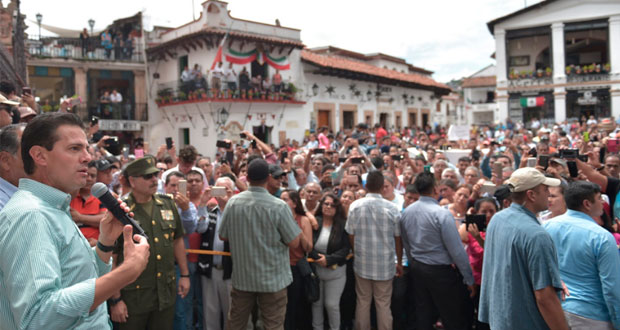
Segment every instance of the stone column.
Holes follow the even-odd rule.
[[[146,88],[147,90],[145,75],[145,71],[141,70],[133,70],[134,78],[134,91],[135,101],[134,116],[135,116],[134,120],[143,120],[145,116],[144,112],[147,111],[147,101]]]
[[[611,70],[610,79],[612,81],[616,81],[620,80],[620,15],[610,17],[609,22],[609,46]],[[611,114],[616,119],[620,118],[620,84],[613,84],[610,89],[611,103]]]
[[[552,43],[553,65],[553,76],[555,84],[562,83],[566,83],[565,66],[565,51],[564,24],[560,22],[551,24],[552,34]],[[557,106],[556,108],[556,119],[557,117]]]
[[[564,87],[556,87],[553,94],[554,96],[554,104],[555,122],[560,123],[566,120],[566,92]]]
[[[82,98],[82,102],[86,104],[88,102],[87,83],[87,76],[85,68],[81,67],[77,67],[73,69],[74,71],[74,84],[75,94]]]
[[[507,69],[506,38],[506,31],[502,29],[495,29],[494,33],[496,45],[496,84],[498,99],[499,109],[497,113],[496,121],[505,122],[508,117],[508,102],[507,104],[508,97],[507,90],[508,85],[507,76]]]

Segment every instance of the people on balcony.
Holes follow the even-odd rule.
[[[233,63],[231,62],[230,62],[228,67],[224,71],[224,77],[226,84],[226,86],[229,91],[230,92],[234,93],[236,91],[237,87],[237,75],[233,67]]]
[[[214,96],[218,96],[220,91],[221,91],[221,81],[223,77],[224,72],[223,71],[223,62],[219,62],[212,71],[212,87],[213,91],[212,91]]]
[[[282,88],[282,77],[279,71],[279,70],[276,69],[276,73],[274,74],[272,78],[273,88],[274,92],[280,92]]]
[[[243,68],[239,75],[239,84],[240,90],[247,92],[247,91],[250,87],[250,79],[249,74],[245,66]]]
[[[81,41],[82,57],[86,57],[88,52],[88,46],[89,36],[88,32],[86,28],[85,27],[81,33],[80,33],[79,37]]]
[[[104,31],[101,35],[101,45],[104,49],[105,51],[105,55],[106,59],[110,59],[112,48],[113,50],[112,35],[109,29]]]

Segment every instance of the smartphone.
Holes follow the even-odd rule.
[[[620,144],[620,140],[618,139],[608,139],[606,148],[609,153],[617,153],[619,148],[618,145]]]
[[[364,163],[364,159],[359,157],[356,157],[351,159],[351,163],[356,164],[362,164]]]
[[[166,137],[165,139],[167,148],[168,150],[172,149],[173,145],[173,141],[171,137]]]
[[[184,179],[180,179],[178,182],[178,189],[179,193],[185,196],[187,196],[187,181]]]
[[[530,167],[535,167],[536,165],[536,161],[538,160],[534,157],[529,157],[527,160],[527,165],[525,166]]]
[[[339,157],[338,159],[340,163],[344,163],[347,159],[346,157]]]
[[[22,88],[22,93],[25,94],[32,95],[32,89],[29,87],[26,86]]]
[[[134,152],[134,154],[137,159],[140,158],[144,157],[144,149],[135,149]]]
[[[605,160],[606,147],[601,147],[599,153],[599,162],[602,164],[604,164]]]
[[[314,150],[314,153],[317,154],[323,154],[325,153],[325,149],[319,148],[318,148]]]
[[[503,163],[501,162],[494,162],[493,167],[493,171],[499,179],[503,178]]]
[[[431,173],[431,165],[425,165],[424,168],[424,172]]]
[[[472,158],[475,159],[480,159],[480,151],[478,149],[474,149],[472,152]]]
[[[257,148],[257,144],[256,140],[252,140],[251,145],[252,148]]]
[[[574,178],[578,176],[578,170],[577,165],[575,161],[567,161],[567,165],[569,170],[570,176]]]
[[[580,161],[584,162],[588,162],[588,155],[578,155],[578,157],[577,157]]]
[[[485,182],[481,187],[481,193],[483,194],[487,193],[492,196],[495,192],[497,188],[497,186],[491,182]]]
[[[537,157],[537,152],[536,148],[532,148],[528,151],[528,155],[530,155],[532,157]]]
[[[486,230],[486,215],[482,214],[476,214],[472,215],[466,215],[465,221],[467,229],[471,224],[476,224],[478,228],[478,230],[482,232]]]
[[[548,168],[550,156],[548,155],[539,155],[539,160],[538,158],[539,165],[545,169],[547,169]]]
[[[246,139],[247,137],[248,136],[244,133],[240,133],[240,138],[242,139]]]
[[[227,149],[231,147],[231,143],[226,142],[221,140],[218,140],[216,143],[216,147],[219,148],[223,148]]]
[[[99,122],[99,118],[95,116],[94,115],[91,119],[90,124],[92,126],[94,126],[98,124]]]
[[[560,152],[560,157],[564,159],[572,159],[577,158],[577,157],[579,154],[579,150],[577,149],[561,149]]]
[[[283,151],[281,154],[282,160],[286,159],[287,157],[288,159],[288,151]]]
[[[397,161],[399,161],[403,159],[405,157],[401,155],[393,155],[391,156],[392,160]]]
[[[126,161],[129,157],[129,149],[128,147],[124,147],[123,150],[123,156]]]
[[[211,186],[211,196],[214,197],[221,197],[226,196],[226,188],[224,187],[213,186],[212,188]]]

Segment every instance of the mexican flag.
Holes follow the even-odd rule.
[[[520,100],[520,105],[525,108],[535,107],[539,107],[545,104],[545,97],[543,96],[538,96],[540,97],[536,97],[522,98]]]
[[[264,57],[267,63],[274,68],[280,70],[289,70],[290,68],[290,64],[287,57],[283,56],[279,58],[275,58],[266,53],[264,53]]]
[[[257,58],[257,53],[256,49],[246,52],[240,52],[233,50],[229,48],[226,55],[226,62],[242,65],[249,63],[253,61]]]
[[[222,40],[219,46],[215,57],[210,70],[213,70],[217,64],[217,63],[222,62],[223,45],[224,45],[228,35],[227,33]]]

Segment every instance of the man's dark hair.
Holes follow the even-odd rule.
[[[336,167],[333,165],[331,164],[327,164],[323,166],[320,173],[321,173],[322,176],[326,171],[331,170],[336,170]]]
[[[54,145],[59,139],[56,132],[59,127],[65,125],[78,127],[84,129],[82,121],[76,114],[68,113],[53,112],[42,114],[34,118],[26,127],[22,135],[21,150],[25,173],[30,175],[34,173],[35,168],[35,164],[29,152],[33,146],[41,146],[50,151],[53,149]]]
[[[16,88],[15,87],[11,82],[7,81],[1,81],[0,84],[0,93],[1,93],[8,97],[9,94],[16,92]]]
[[[173,160],[171,156],[166,156],[163,160],[164,163],[167,164],[172,164],[173,162]]]
[[[236,180],[235,176],[231,173],[225,173],[220,176],[221,177],[228,177],[234,184],[236,181]],[[265,183],[266,181],[268,179],[265,179]]]
[[[382,157],[373,157],[371,160],[371,162],[376,169],[382,169],[384,166],[384,162]]]
[[[179,151],[179,160],[184,163],[195,163],[197,158],[198,158],[198,153],[195,147],[191,145],[188,145],[184,147]]]
[[[461,157],[458,160],[458,162],[465,162],[470,163],[471,161],[471,159],[469,157],[465,156]]]
[[[87,167],[90,168],[96,168],[96,166],[97,160],[92,160],[88,163]]]
[[[201,180],[203,180],[203,176],[202,175],[199,171],[193,169],[191,170],[185,175],[187,179],[190,175],[196,175],[200,176]]]
[[[432,194],[436,185],[436,181],[433,173],[428,172],[424,171],[417,175],[413,184],[417,190],[420,194],[428,196]]]
[[[415,185],[411,184],[407,184],[406,188],[405,193],[419,194],[419,193],[416,188]]]
[[[182,172],[178,171],[173,171],[166,176],[165,185],[168,185],[170,181],[170,178],[174,176],[175,177],[177,177],[181,179],[185,179],[185,175]]]
[[[585,181],[576,181],[569,183],[568,188],[564,192],[564,197],[567,208],[572,210],[579,211],[582,209],[584,200],[588,200],[593,203],[596,195],[601,192],[599,186],[591,182]]]
[[[247,160],[247,164],[250,164],[253,160],[258,159],[262,159],[264,158],[260,155],[254,154],[252,154],[248,156]]]
[[[14,124],[3,127],[0,131],[0,152],[4,151],[16,156],[17,152],[20,143],[17,132],[26,126],[26,124]]]
[[[369,192],[375,193],[379,193],[383,186],[384,182],[384,177],[380,170],[374,170],[369,172],[367,178],[366,183],[366,187]]]

